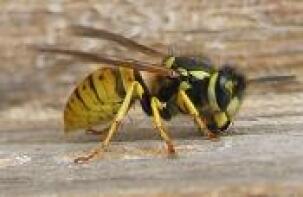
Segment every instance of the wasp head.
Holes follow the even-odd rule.
[[[226,65],[210,76],[208,87],[208,99],[210,111],[206,117],[207,126],[212,132],[224,131],[228,128],[231,122],[238,110],[242,102],[242,100],[246,87],[246,81],[244,76],[240,73],[233,67],[229,65]]]
[[[218,75],[215,86],[215,90],[217,101],[219,107],[222,111],[226,111],[229,115],[233,115],[234,114],[234,110],[232,110],[233,106],[230,105],[236,100],[241,101],[243,97],[246,86],[245,78],[242,74],[238,72],[232,67],[228,65],[226,65],[219,70]]]

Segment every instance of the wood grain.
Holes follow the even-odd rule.
[[[188,0],[152,0],[112,0],[69,0],[55,1],[21,0],[0,0],[0,137],[0,196],[92,196],[132,196],[136,195],[163,196],[288,196],[302,195],[303,171],[302,139],[303,103],[302,87],[303,59],[303,1],[299,0]],[[251,88],[242,109],[231,130],[232,134],[225,136],[217,143],[208,142],[195,130],[190,119],[178,118],[168,125],[174,137],[180,157],[175,160],[167,159],[163,150],[164,146],[150,125],[150,120],[140,112],[140,107],[136,106],[131,115],[125,122],[110,151],[103,159],[84,166],[77,166],[71,162],[73,158],[96,144],[99,139],[81,134],[66,139],[63,135],[62,126],[62,107],[73,86],[96,68],[92,65],[84,65],[76,62],[69,58],[37,53],[28,48],[28,44],[58,44],[75,49],[90,50],[126,57],[147,58],[138,54],[127,51],[108,42],[70,37],[66,31],[66,27],[71,24],[79,24],[105,28],[159,49],[175,48],[175,52],[182,54],[192,52],[209,56],[218,65],[228,62],[234,63],[250,77],[278,74],[295,74],[298,80],[290,84],[279,84],[261,85]]]
[[[148,45],[158,47],[162,45],[183,45],[188,47],[178,50],[187,51],[196,48],[197,52],[210,56],[215,63],[220,64],[227,62],[234,62],[250,76],[283,73],[296,73],[301,80],[302,62],[303,30],[302,26],[303,16],[302,12],[303,2],[294,0],[230,1],[203,1],[197,0],[185,1],[177,0],[172,2],[159,0],[151,2],[146,0],[138,2],[134,0],[126,1],[105,1],[99,0],[81,1],[73,1],[67,0],[55,2],[40,2],[36,0],[29,0],[19,1],[14,0],[10,1],[1,1],[0,33],[1,37],[0,48],[1,72],[1,83],[0,90],[3,96],[3,101],[14,103],[23,102],[29,96],[33,98],[42,94],[48,97],[66,97],[66,92],[75,82],[88,73],[91,68],[73,63],[64,59],[36,53],[27,48],[27,44],[45,43],[50,44],[60,44],[74,48],[87,50],[88,49],[126,56],[137,57],[136,54],[126,52],[109,43],[93,40],[72,38],[66,35],[66,26],[73,24],[84,24],[104,28],[124,35]],[[199,47],[192,47],[197,44]],[[18,91],[17,96],[13,95]]]

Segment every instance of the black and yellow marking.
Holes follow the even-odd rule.
[[[104,104],[104,102],[98,94],[94,81],[93,76],[92,74],[88,76],[88,80],[90,89],[92,90],[95,97],[98,101],[100,104]]]
[[[90,109],[91,111],[91,109],[84,99],[82,98],[79,88],[76,88],[75,93],[76,98],[80,101],[85,108],[85,109],[89,111]]]
[[[121,88],[125,88],[122,83],[122,79],[119,71],[108,68],[103,68],[94,72],[88,76],[78,85],[69,98],[64,111],[64,123],[66,132],[71,131],[75,129],[82,128],[88,128],[94,125],[111,121],[120,108],[125,96],[121,90]],[[117,92],[117,85],[119,85],[120,92]]]

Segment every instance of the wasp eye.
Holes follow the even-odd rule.
[[[229,103],[231,98],[233,89],[233,85],[232,81],[227,79],[227,78],[224,74],[220,74],[216,85],[216,96],[217,102],[221,110],[225,110]]]

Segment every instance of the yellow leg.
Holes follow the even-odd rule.
[[[134,81],[131,85],[130,85],[128,89],[125,97],[120,109],[119,110],[112,124],[111,125],[106,137],[104,141],[101,143],[85,156],[79,157],[74,160],[75,163],[80,163],[85,162],[93,158],[106,149],[109,145],[111,139],[113,135],[116,131],[122,120],[125,116],[130,106],[131,102],[135,95],[137,95],[141,97],[143,93],[143,89],[139,82]]]
[[[194,119],[194,120],[198,126],[201,131],[203,131],[203,134],[207,136],[209,139],[213,139],[217,137],[216,134],[215,134],[207,129],[204,122],[203,123],[203,119],[200,115],[198,111],[184,90],[179,90],[179,92],[178,92],[180,97],[187,109],[190,114]]]
[[[151,100],[151,105],[153,116],[153,120],[156,128],[160,133],[161,138],[165,141],[167,145],[169,155],[170,154],[174,154],[175,152],[175,150],[171,139],[167,133],[167,132],[163,126],[161,121],[160,112],[159,114],[159,109],[161,110],[162,107],[160,101],[155,97],[154,96]]]

